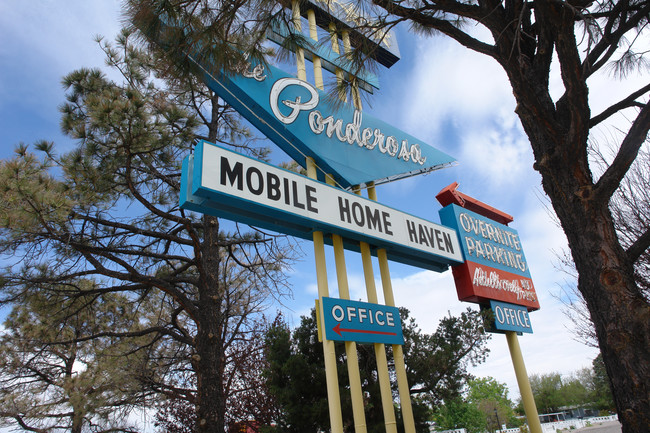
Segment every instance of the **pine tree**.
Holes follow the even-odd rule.
[[[128,413],[132,408],[146,403],[150,394],[141,387],[137,377],[138,367],[143,364],[143,352],[133,351],[134,347],[150,343],[147,338],[124,341],[112,335],[121,332],[138,332],[144,316],[129,299],[121,294],[108,294],[99,298],[68,297],[63,293],[68,289],[61,287],[49,290],[36,286],[23,302],[15,304],[4,324],[5,330],[0,339],[0,417],[6,425],[26,430],[47,432],[65,428],[74,433],[111,431],[122,432],[138,431],[128,421]],[[93,292],[97,286],[90,280],[80,280],[74,284],[80,291]],[[124,368],[125,364],[131,365],[129,369]]]
[[[58,156],[52,143],[42,142],[35,145],[40,157],[20,145],[15,158],[1,162],[0,251],[15,257],[15,264],[3,272],[3,302],[24,304],[31,295],[29,287],[35,284],[49,290],[66,287],[62,295],[82,300],[121,292],[133,302],[155,299],[158,310],[143,329],[113,335],[124,339],[147,336],[151,343],[139,349],[147,352],[147,363],[140,373],[141,383],[155,393],[186,400],[196,409],[196,431],[223,432],[226,428],[227,400],[239,384],[229,378],[238,372],[229,364],[256,329],[258,316],[270,298],[287,294],[284,271],[294,252],[285,238],[179,209],[178,202],[181,162],[199,139],[237,146],[240,151],[263,158],[267,150],[252,145],[249,132],[240,125],[232,110],[197,80],[179,80],[168,60],[132,42],[132,33],[125,30],[118,38],[117,45],[101,42],[112,70],[121,73],[124,82],[115,82],[98,70],[78,69],[64,78],[68,101],[62,106],[62,129],[78,143],[74,151]],[[90,292],[79,290],[71,283],[80,278],[93,278],[97,286]]]

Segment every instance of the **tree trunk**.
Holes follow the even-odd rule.
[[[220,251],[218,240],[219,232],[219,222],[217,218],[205,215],[203,219],[204,236],[201,247],[201,281],[198,289],[199,315],[197,319],[196,351],[192,361],[195,369],[197,380],[197,432],[221,433],[225,432],[225,398],[223,386],[224,362],[223,343],[222,290],[219,279]]]
[[[541,173],[543,187],[551,202],[565,233],[579,277],[578,288],[586,300],[606,366],[618,414],[623,426],[623,433],[650,432],[650,386],[648,379],[650,372],[650,308],[634,278],[633,264],[619,242],[609,207],[609,198],[599,199],[594,193],[594,185],[588,165],[587,146],[588,125],[561,115],[565,113],[545,114],[550,118],[555,118],[555,124],[540,126],[538,105],[532,109],[520,102],[517,110],[531,142],[535,155],[535,169]]]
[[[624,433],[650,432],[650,386],[648,379],[650,372],[650,309],[634,279],[633,265],[629,261],[617,238],[609,210],[585,212],[584,218],[576,219],[577,210],[561,203],[555,206],[559,216],[561,207],[567,207],[561,212],[569,214],[560,220],[572,219],[580,226],[566,232],[576,267],[579,274],[578,287],[586,301],[596,332],[610,382],[619,417],[622,421]]]

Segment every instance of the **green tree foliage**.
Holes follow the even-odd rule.
[[[411,393],[426,401],[433,408],[444,400],[451,400],[460,397],[464,386],[473,377],[467,372],[468,367],[477,365],[485,361],[489,353],[486,343],[492,336],[484,332],[482,316],[477,312],[469,308],[458,316],[450,316],[442,318],[435,332],[431,334],[423,333],[412,318],[405,314],[403,318],[405,342],[404,351]]]
[[[565,234],[578,275],[578,289],[584,297],[612,386],[614,397],[624,433],[644,431],[650,423],[650,297],[645,279],[640,277],[647,269],[647,255],[650,245],[650,228],[642,199],[648,188],[631,188],[632,195],[626,198],[632,207],[617,207],[616,196],[622,185],[643,185],[634,178],[646,170],[633,170],[637,157],[647,151],[650,124],[649,83],[643,79],[635,83],[627,78],[647,73],[650,2],[643,0],[573,0],[569,1],[499,0],[374,0],[356,2],[360,9],[380,16],[378,20],[362,26],[361,30],[375,34],[405,21],[424,35],[443,35],[457,41],[461,46],[491,58],[503,68],[511,85],[516,103],[516,112],[529,139],[535,160],[534,169],[540,173],[543,186]],[[630,86],[611,87],[607,107],[599,106],[590,87],[595,78],[628,81]],[[603,165],[598,162],[592,150],[606,146],[614,150]],[[631,229],[624,224],[626,214],[642,224]],[[607,144],[593,142],[597,135],[608,137]],[[351,59],[364,60],[369,56],[357,55]]]
[[[405,341],[404,352],[413,403],[417,430],[427,432],[431,405],[438,404],[443,397],[458,395],[464,384],[471,376],[466,372],[469,364],[483,362],[489,337],[483,332],[479,313],[469,310],[456,317],[443,318],[434,334],[423,334],[405,309],[401,310]],[[302,317],[300,326],[291,332],[285,324],[279,323],[269,329],[267,336],[267,356],[269,367],[266,374],[271,393],[275,395],[281,408],[282,415],[279,425],[280,431],[297,432],[314,432],[327,428],[329,423],[322,348],[318,342],[315,313],[308,317]],[[357,344],[362,386],[365,394],[366,422],[369,432],[380,432],[385,430],[376,371],[376,359],[371,345]],[[343,344],[337,344],[337,360],[345,429],[353,429],[353,424]],[[392,356],[389,350],[389,364],[392,364]],[[402,423],[398,421],[398,428],[402,428]]]
[[[463,428],[470,433],[484,433],[488,427],[485,415],[476,405],[471,403],[460,397],[457,397],[446,402],[437,408],[434,413],[433,419],[439,429],[448,430]]]
[[[593,372],[589,369],[584,369],[566,377],[562,377],[559,373],[553,373],[537,375],[532,375],[530,379],[535,401],[539,411],[547,413],[560,412],[563,408],[580,407],[590,408],[594,406],[595,391],[593,387]]]
[[[130,32],[124,30],[115,45],[102,43],[111,71],[122,75],[122,82],[111,80],[100,70],[78,69],[63,78],[67,100],[61,109],[63,131],[78,144],[71,152],[58,155],[52,143],[42,142],[35,146],[41,157],[20,146],[15,157],[0,163],[0,250],[11,263],[3,273],[2,302],[15,304],[28,302],[35,285],[82,303],[121,292],[132,301],[157,304],[157,314],[148,321],[146,328],[113,333],[114,338],[147,337],[155,343],[138,347],[147,356],[148,362],[140,372],[140,381],[146,388],[166,396],[185,400],[195,407],[197,430],[223,432],[228,422],[228,400],[242,387],[235,361],[246,348],[245,342],[257,332],[259,315],[269,299],[285,294],[284,270],[293,253],[284,238],[222,222],[216,218],[183,211],[178,206],[181,162],[199,138],[236,146],[243,152],[263,158],[267,151],[253,146],[248,131],[239,124],[232,110],[196,80],[178,79],[169,61],[132,43]],[[74,284],[80,278],[92,278],[96,287],[87,292]]]
[[[501,428],[501,425],[506,424],[510,427],[517,426],[521,423],[515,416],[512,403],[509,399],[507,385],[497,382],[494,378],[488,377],[486,378],[472,378],[468,380],[462,396],[455,396],[436,408],[434,415],[434,420],[439,429],[450,429],[463,428],[472,433],[481,433]]]
[[[52,291],[37,289],[24,303],[16,304],[4,323],[5,330],[0,339],[0,417],[4,425],[33,431],[48,432],[66,429],[74,433],[114,431],[130,432],[137,430],[127,422],[129,409],[147,402],[149,394],[143,390],[137,379],[138,368],[143,364],[142,353],[133,353],[133,348],[149,341],[124,341],[111,335],[117,332],[137,331],[146,319],[143,311],[138,311],[135,304],[122,295],[115,294],[92,300],[71,299],[61,294],[61,287]],[[76,283],[80,290],[92,292],[97,286],[88,280],[81,280]]]
[[[478,409],[483,415],[489,430],[500,429],[502,424],[506,424],[509,426],[518,425],[513,408],[513,404],[508,397],[508,390],[506,385],[498,382],[492,377],[471,379],[468,383],[467,401]]]
[[[565,404],[561,391],[563,385],[561,375],[558,373],[549,373],[547,374],[535,374],[530,376],[529,378],[536,405],[540,413],[551,413],[559,411]]]

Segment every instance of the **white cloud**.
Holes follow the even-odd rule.
[[[486,179],[486,185],[494,189],[502,189],[509,186],[515,179],[520,180],[527,175],[532,165],[532,157],[529,145],[518,129],[503,129],[499,124],[493,126],[469,131],[462,136],[462,150],[459,159],[463,165],[467,165],[466,170],[472,171],[477,179]]]
[[[514,99],[505,75],[497,63],[488,57],[461,48],[455,43],[449,40],[436,38],[437,39],[420,39],[417,47],[418,55],[414,62],[414,71],[411,77],[402,83],[410,89],[405,93],[411,96],[404,99],[403,115],[405,124],[415,130],[425,131],[426,135],[438,135],[443,128],[445,123],[450,122],[461,128],[472,127],[474,122],[485,120],[485,113],[506,113],[514,110]]]

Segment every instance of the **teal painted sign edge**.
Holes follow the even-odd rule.
[[[323,323],[326,339],[336,341],[353,341],[361,343],[377,343],[403,345],[404,341],[401,320],[398,308],[379,304],[324,297],[321,300],[323,315]],[[389,326],[388,313],[392,319],[393,326]],[[383,324],[376,323],[380,320]]]
[[[494,316],[493,324],[495,329],[499,331],[512,331],[520,333],[533,333],[532,326],[528,309],[524,306],[498,301],[490,300],[490,307]],[[520,313],[525,315],[526,320],[529,324],[528,328],[522,324],[522,326],[518,326],[515,324],[503,323],[497,320],[497,308],[513,310],[517,312],[516,317],[509,316],[504,318],[505,321],[521,322]]]
[[[345,188],[371,182],[379,183],[397,176],[415,174],[443,167],[454,162],[454,158],[436,149],[372,116],[357,111],[346,105],[336,109],[328,100],[328,95],[306,82],[299,80],[279,69],[269,65],[263,73],[265,79],[261,82],[253,78],[220,74],[218,78],[204,70],[206,84],[298,163],[304,167],[306,157],[312,157],[323,171],[334,174],[335,181]],[[338,131],[347,140],[347,130],[351,131],[351,136],[361,137],[364,131],[371,131],[373,135],[368,146],[373,145],[376,138],[383,136],[385,144],[388,137],[394,137],[396,142],[389,151],[382,152],[379,143],[370,149],[354,140],[351,144],[337,136]],[[311,110],[301,110],[290,124],[283,124],[273,112],[276,107],[281,116],[290,117],[295,111],[285,104],[297,105],[295,101],[300,100],[303,106],[313,98],[319,101]],[[404,146],[409,150],[407,157],[411,158],[413,145],[418,145],[425,163],[421,165],[410,160],[405,162],[399,155]],[[319,134],[312,132],[310,118],[315,111],[320,114]],[[328,125],[323,125],[331,115],[331,124],[341,124],[340,129],[332,128],[331,136],[328,136]],[[280,88],[276,83],[288,84],[278,94],[276,99],[271,97],[272,90]],[[356,113],[360,113],[360,122],[356,121]],[[251,66],[251,74],[255,68]]]
[[[182,166],[181,189],[179,200],[181,208],[216,216],[308,240],[312,240],[313,231],[318,230],[341,235],[344,239],[344,248],[359,252],[359,240],[371,244],[371,252],[376,255],[376,248],[386,248],[388,258],[393,261],[437,272],[443,272],[448,269],[448,265],[459,265],[462,261],[438,255],[381,239],[372,238],[358,233],[354,233],[335,225],[325,224],[313,219],[301,219],[282,211],[237,197],[228,196],[201,187],[201,159],[203,145],[213,146],[228,152],[286,172],[290,175],[297,176],[316,182],[296,173],[285,170],[259,160],[241,155],[217,145],[202,140],[196,145],[194,154],[184,158]],[[330,188],[363,202],[376,203],[359,196],[319,182],[323,188]],[[444,225],[428,222],[448,229]],[[326,242],[331,243],[331,238],[326,237]],[[423,218],[411,216],[421,221]],[[409,216],[409,214],[395,210]]]

